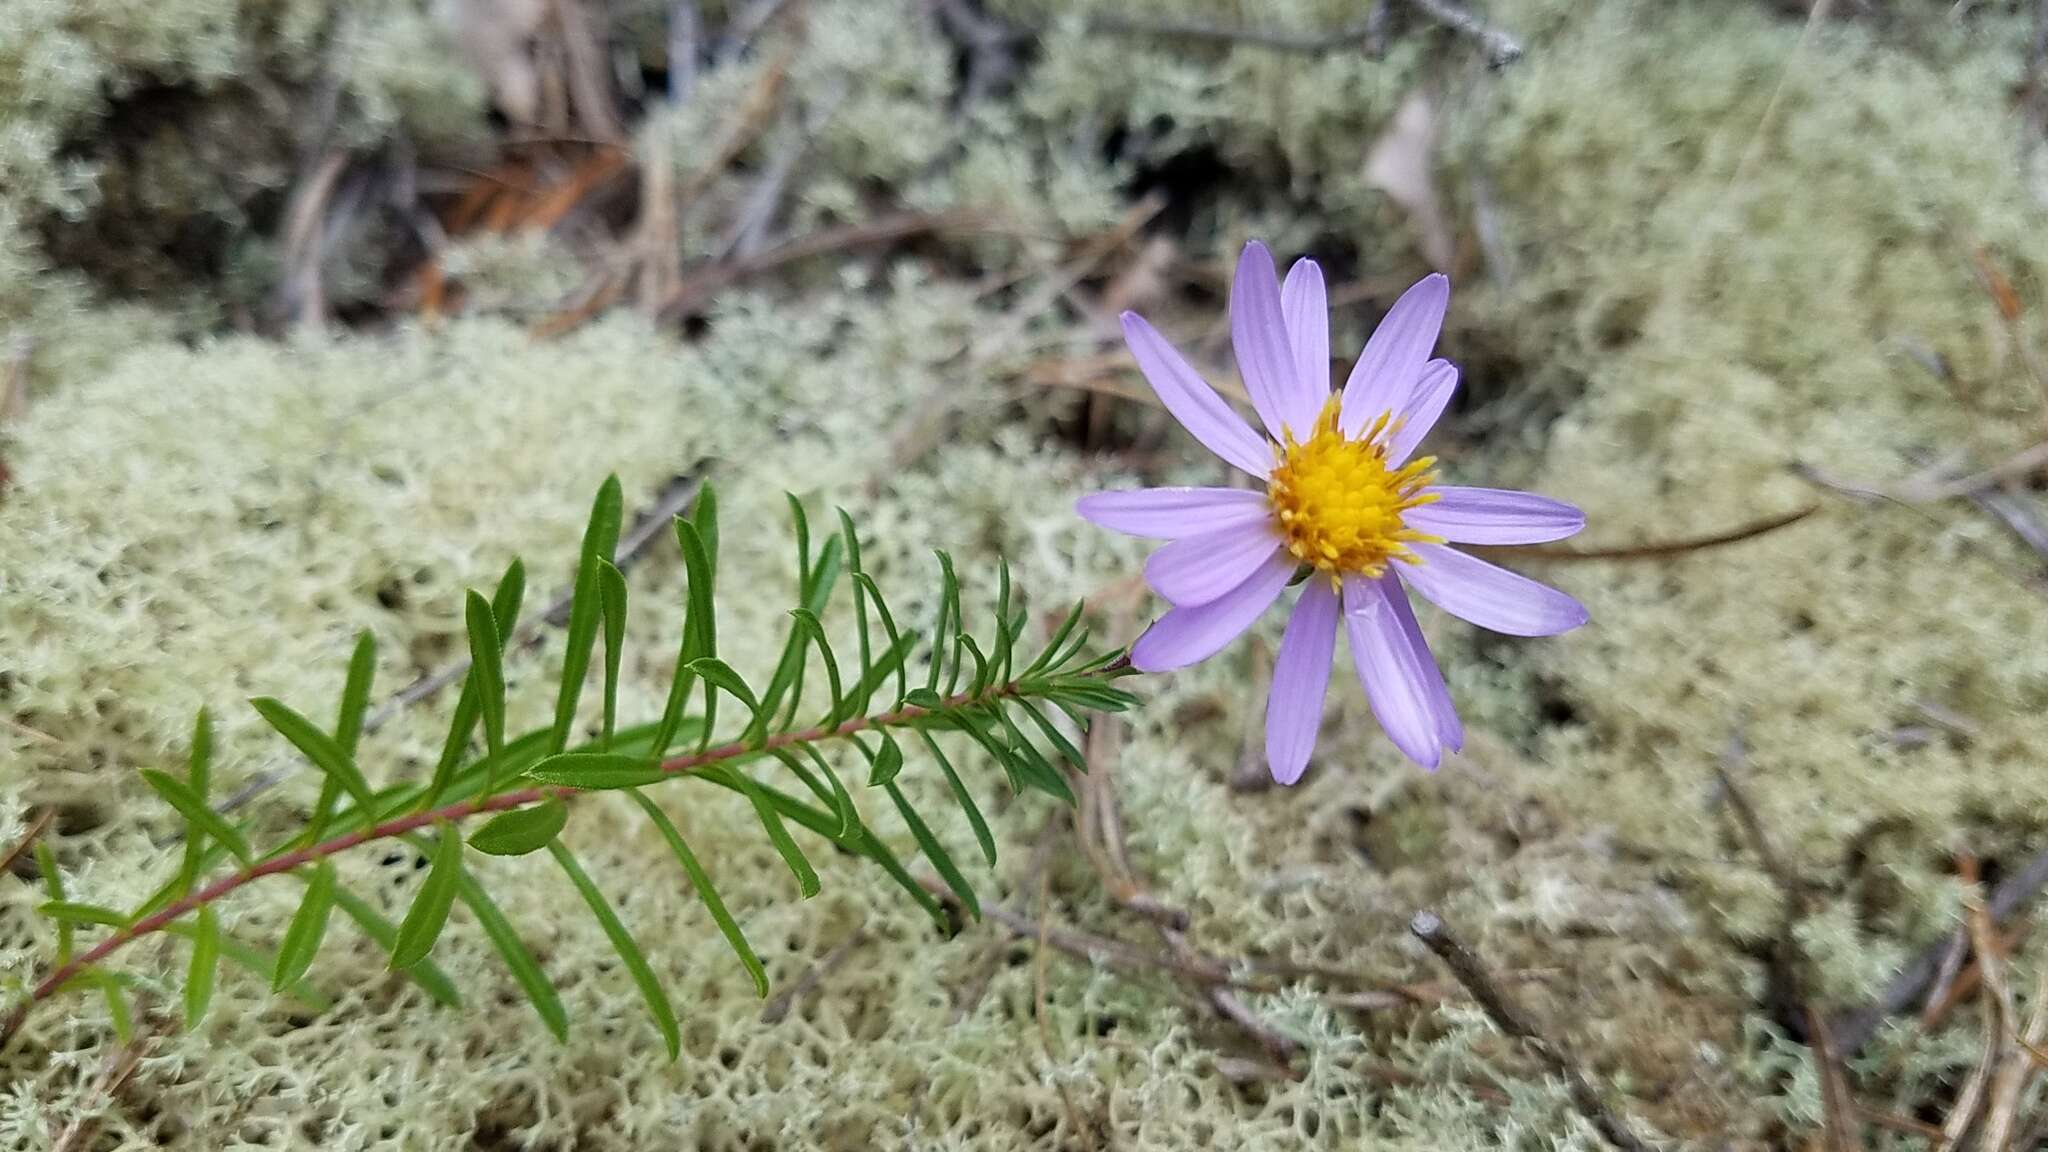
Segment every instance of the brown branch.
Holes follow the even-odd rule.
[[[702,310],[712,296],[734,283],[832,253],[890,243],[930,233],[1003,231],[1009,229],[984,212],[958,211],[943,213],[905,212],[862,223],[820,230],[753,255],[718,263],[682,283],[661,306],[662,316],[677,320]]]
[[[40,809],[20,838],[0,859],[0,873],[8,872],[33,846],[54,822],[56,815],[55,808],[45,806]]]
[[[1502,554],[1518,559],[1552,561],[1656,559],[1724,546],[1756,538],[1800,522],[1820,510],[1816,503],[1787,513],[1777,514],[1733,528],[1691,537],[1633,545],[1598,547],[1568,547],[1540,546],[1499,548]]]
[[[1561,1080],[1574,1107],[1610,1144],[1624,1152],[1649,1152],[1649,1146],[1609,1107],[1563,1044],[1544,1035],[1518,1006],[1509,1000],[1487,972],[1477,955],[1455,938],[1438,914],[1424,910],[1411,919],[1410,932],[1440,958],[1502,1033],[1523,1043]]]

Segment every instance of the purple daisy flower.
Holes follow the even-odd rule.
[[[1133,666],[1152,673],[1187,666],[1213,655],[1247,629],[1302,572],[1308,575],[1277,654],[1267,714],[1267,755],[1274,778],[1285,785],[1299,780],[1315,746],[1340,621],[1375,717],[1402,752],[1429,770],[1462,745],[1464,730],[1408,602],[1408,587],[1455,616],[1490,630],[1517,636],[1551,636],[1578,627],[1589,618],[1580,603],[1558,591],[1446,546],[1526,544],[1564,539],[1583,528],[1584,515],[1570,504],[1523,492],[1437,485],[1433,457],[1410,457],[1445,408],[1459,377],[1453,364],[1429,357],[1448,305],[1448,279],[1430,274],[1403,294],[1371,337],[1340,394],[1330,391],[1328,318],[1323,273],[1313,260],[1296,261],[1282,286],[1266,246],[1253,241],[1240,256],[1229,304],[1234,352],[1248,392],[1268,436],[1254,432],[1151,325],[1133,312],[1121,316],[1125,338],[1145,378],[1168,411],[1208,450],[1264,483],[1266,489],[1180,487],[1101,492],[1082,498],[1077,511],[1092,523],[1131,535],[1168,540],[1144,565],[1148,584],[1171,605],[1130,650]]]

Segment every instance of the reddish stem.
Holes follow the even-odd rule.
[[[585,790],[550,784],[467,800],[397,817],[263,861],[222,878],[117,931],[51,972],[0,1023],[0,1047],[10,1041],[34,1006],[52,997],[76,976],[127,945],[263,877],[287,872],[368,842],[400,836],[431,825],[522,807],[552,797],[570,797]],[[911,706],[892,712],[849,720],[831,728],[820,726],[772,737],[758,743],[735,741],[695,753],[666,758],[658,765],[663,776],[685,776],[745,754],[847,736],[865,730],[906,723],[937,710]],[[974,695],[966,692],[944,700],[939,711],[1016,694],[1015,682]]]

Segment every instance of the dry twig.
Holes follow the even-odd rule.
[[[1800,522],[1819,511],[1819,505],[1814,504],[1786,513],[1777,514],[1730,529],[1674,540],[1605,547],[1526,546],[1499,549],[1503,554],[1522,559],[1552,561],[1656,559],[1724,546],[1756,538]]]
[[[1424,910],[1411,919],[1410,932],[1440,958],[1502,1033],[1525,1044],[1564,1084],[1574,1107],[1613,1146],[1625,1152],[1649,1152],[1649,1147],[1626,1123],[1610,1109],[1564,1045],[1544,1035],[1517,1005],[1509,1001],[1476,955],[1456,938],[1436,913]]]
[[[0,859],[0,873],[8,872],[33,846],[55,821],[56,809],[46,806],[39,809],[22,835]]]

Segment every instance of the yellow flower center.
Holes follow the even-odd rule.
[[[1392,430],[1392,413],[1381,414],[1357,439],[1346,438],[1339,428],[1340,397],[1334,394],[1324,407],[1306,441],[1298,440],[1289,428],[1280,461],[1270,474],[1268,495],[1289,552],[1301,562],[1329,575],[1333,581],[1350,572],[1373,578],[1383,574],[1390,559],[1419,563],[1409,544],[1443,542],[1440,538],[1408,529],[1401,514],[1437,499],[1422,490],[1434,482],[1434,457],[1422,457],[1396,468],[1388,466],[1386,442]]]

